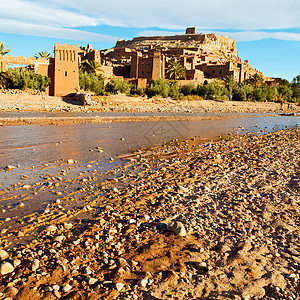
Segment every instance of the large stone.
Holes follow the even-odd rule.
[[[91,105],[92,103],[91,99],[91,95],[90,95],[86,93],[79,93],[75,95],[75,101],[79,103],[79,104],[84,106],[85,105]]]
[[[0,266],[0,273],[1,275],[5,275],[14,271],[14,269],[13,265],[8,262],[3,262]]]
[[[167,229],[170,231],[174,233],[179,236],[183,236],[182,237],[186,236],[186,231],[184,226],[181,222],[177,221],[172,221],[168,224]]]

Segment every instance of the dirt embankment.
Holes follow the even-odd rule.
[[[104,112],[108,111],[125,112],[159,112],[174,113],[185,112],[189,113],[198,112],[229,112],[248,113],[279,112],[281,108],[280,103],[264,102],[249,102],[210,100],[176,100],[154,97],[149,99],[146,97],[128,97],[124,95],[100,96],[96,96],[92,98],[91,105],[85,106],[81,106],[70,98],[50,97],[45,95],[5,94],[0,92],[0,111],[39,111],[62,112],[86,112],[95,111]],[[293,112],[300,112],[300,107],[293,104]],[[290,111],[285,103],[282,111]]]
[[[36,219],[26,220],[24,226],[37,228],[42,233],[30,244],[11,249],[5,247],[6,252],[0,251],[2,262],[0,269],[0,292],[2,297],[11,297],[15,299],[220,299],[296,299],[300,293],[299,273],[300,257],[299,193],[300,189],[300,129],[291,129],[263,135],[230,136],[223,140],[198,144],[191,140],[180,143],[175,142],[148,151],[131,155],[128,169],[104,182],[98,182],[93,178],[82,182],[82,190],[86,191],[85,204],[80,208],[91,216],[71,223],[67,220],[67,211],[64,219],[55,216],[71,198],[67,196]],[[9,234],[17,237],[23,226]]]

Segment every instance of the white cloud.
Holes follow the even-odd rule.
[[[87,41],[104,42],[115,43],[117,38],[107,35],[100,34],[79,30],[67,28],[63,28],[44,25],[31,24],[29,23],[0,18],[0,31],[2,32],[34,36],[39,36],[53,38],[65,39]]]
[[[274,39],[290,41],[300,41],[300,33],[280,32],[255,31],[226,32],[218,31],[213,31],[213,33],[223,36],[227,36],[237,41],[255,41],[265,39]],[[161,36],[180,35],[185,32],[179,31],[168,31],[148,30],[144,30],[139,33],[139,36]],[[212,31],[202,30],[201,33],[207,34],[212,33]]]
[[[225,28],[248,30],[291,28],[300,27],[300,0],[294,0],[276,1],[272,0],[252,0],[248,1],[234,0],[187,0],[183,1],[175,0],[154,0],[150,1],[130,0],[125,1],[121,0],[101,1],[97,0],[52,0],[52,3],[60,4],[62,1],[65,7],[71,8],[93,17],[101,20],[101,23],[109,25],[120,25],[128,27],[156,27],[168,29],[180,29],[190,26],[196,26],[203,29],[207,28],[214,29],[227,29]]]
[[[84,14],[63,9],[58,6],[46,4],[41,2],[28,1],[20,0],[0,0],[0,17],[8,19],[21,21],[29,23],[52,26],[59,27],[70,27],[91,26],[95,26],[100,22],[95,18],[84,15]]]
[[[279,1],[273,0],[253,0],[249,1],[233,0],[187,0],[183,2],[178,0],[151,1],[125,0],[113,0],[109,1],[99,0],[50,0],[42,2],[37,0],[0,0],[0,31],[5,32],[59,38],[108,42],[115,41],[116,38],[100,34],[90,33],[70,28],[79,28],[85,26],[91,26],[106,25],[138,28],[159,28],[180,31],[189,26],[196,26],[198,30],[204,32],[208,29],[218,34],[226,35],[240,41],[245,41],[272,38],[299,41],[299,33],[285,33],[284,30],[290,28],[300,28],[300,0],[292,0]],[[226,29],[232,29],[240,32],[226,32]],[[279,32],[268,32],[267,29],[274,29]]]

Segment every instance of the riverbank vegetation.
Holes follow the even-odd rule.
[[[10,69],[6,72],[0,72],[0,88],[5,89],[18,89],[22,90],[26,89],[30,89],[42,91],[45,91],[50,84],[51,80],[50,78],[37,74],[32,70],[21,68],[13,68],[15,69]]]
[[[139,88],[126,81],[113,77],[105,84],[105,79],[102,74],[98,75],[94,72],[90,70],[84,70],[80,69],[80,87],[82,90],[95,92],[96,94],[103,95],[122,93],[128,95],[134,95],[151,97],[160,96],[165,98],[169,97],[177,100],[184,99],[226,100],[241,101],[259,101],[282,102],[300,102],[300,75],[296,76],[291,83],[284,79],[280,79],[270,85],[264,82],[262,77],[256,74],[242,83],[237,83],[232,76],[228,76],[223,79],[215,79],[208,83],[198,85],[191,83],[181,86],[178,80],[172,79],[160,78],[157,80],[152,80],[146,88]]]
[[[196,96],[195,99],[201,98],[207,100],[228,100],[232,99],[234,101],[261,101],[284,102],[300,102],[300,75],[294,78],[290,84],[287,80],[281,79],[272,85],[267,85],[259,75],[255,74],[254,76],[239,84],[230,76],[228,76],[223,79],[215,79],[209,83],[196,85],[192,83],[179,87],[178,82],[173,80],[159,79],[156,81],[152,81],[149,86],[145,90],[145,94],[150,97],[154,96],[171,97],[175,99],[183,99],[187,97],[191,100],[191,96]]]

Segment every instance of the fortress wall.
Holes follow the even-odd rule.
[[[54,63],[54,80],[53,95],[58,96],[65,96],[70,93],[76,93],[79,89],[79,85],[78,62],[78,48],[76,44],[72,46],[65,44],[61,46],[56,42],[54,49],[55,54]]]

